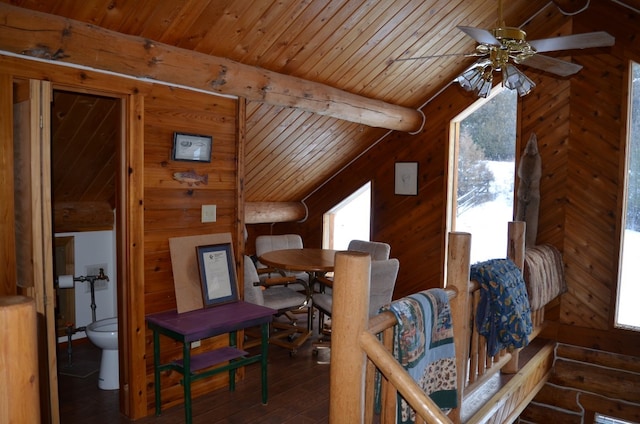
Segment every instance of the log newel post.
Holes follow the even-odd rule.
[[[456,356],[457,382],[457,399],[458,407],[451,411],[449,418],[454,422],[460,422],[460,415],[467,370],[467,359],[469,355],[469,348],[468,341],[471,335],[469,317],[471,305],[469,297],[470,273],[470,259],[471,233],[453,232],[448,235],[448,253],[446,281],[446,289],[454,289],[457,293],[451,302],[451,308]]]
[[[524,273],[525,251],[526,223],[525,221],[510,221],[508,224],[508,240],[507,257],[512,260],[519,269]],[[521,349],[515,349],[509,362],[502,368],[502,372],[506,374],[513,374],[518,372],[519,366],[519,353]]]
[[[40,423],[39,371],[38,362],[37,318],[35,300],[24,296],[5,296],[0,298],[0,326],[3,332],[3,339],[0,348],[0,381],[4,382],[0,386],[0,423]]]
[[[333,291],[331,353],[330,386],[330,424],[362,423],[364,419],[364,398],[366,355],[359,344],[359,336],[367,327],[368,319],[370,280],[370,256],[363,252],[336,252],[335,261],[335,273]],[[349,313],[337,313],[340,311],[349,311]]]

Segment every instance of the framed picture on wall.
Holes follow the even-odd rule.
[[[196,248],[200,278],[202,289],[204,307],[209,307],[224,303],[234,302],[238,300],[238,296],[237,283],[235,277],[234,264],[231,246],[230,242],[229,243],[198,246]]]
[[[211,162],[212,142],[212,136],[181,133],[176,132],[174,135],[174,139],[172,155],[172,160],[181,161]]]
[[[418,195],[418,162],[395,162],[395,194],[400,195]]]

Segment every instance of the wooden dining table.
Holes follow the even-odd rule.
[[[302,271],[315,275],[322,273],[332,272],[334,268],[335,255],[338,250],[314,248],[299,248],[295,249],[274,250],[265,253],[259,257],[259,261],[264,264],[272,267],[286,271],[298,272]]]
[[[315,248],[297,248],[293,249],[274,250],[264,253],[258,258],[261,263],[268,266],[279,270],[293,272],[306,272],[309,277],[309,283],[305,284],[308,298],[312,299],[313,293],[313,287],[318,277],[334,270],[335,255],[339,250]],[[311,310],[309,310],[308,323],[308,330],[312,330]]]

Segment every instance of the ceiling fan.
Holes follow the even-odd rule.
[[[539,54],[545,52],[613,46],[615,38],[604,31],[594,32],[527,41],[525,32],[518,28],[505,26],[502,16],[502,1],[499,0],[499,27],[488,30],[465,26],[456,27],[475,40],[478,44],[473,52],[461,55],[468,57],[479,57],[479,59],[455,79],[466,91],[473,91],[480,97],[487,97],[491,91],[493,79],[493,71],[502,71],[502,83],[505,87],[516,90],[520,96],[527,95],[536,84],[514,65],[523,65],[549,72],[564,77],[577,73],[583,66],[570,62]],[[417,60],[438,57],[442,56],[423,56],[421,57],[399,58],[395,61]]]

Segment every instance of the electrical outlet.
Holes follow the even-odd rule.
[[[216,205],[202,205],[201,214],[201,222],[203,223],[216,222]]]
[[[197,348],[201,346],[201,341],[199,340],[197,341],[195,341],[191,342],[191,349],[193,349]]]

